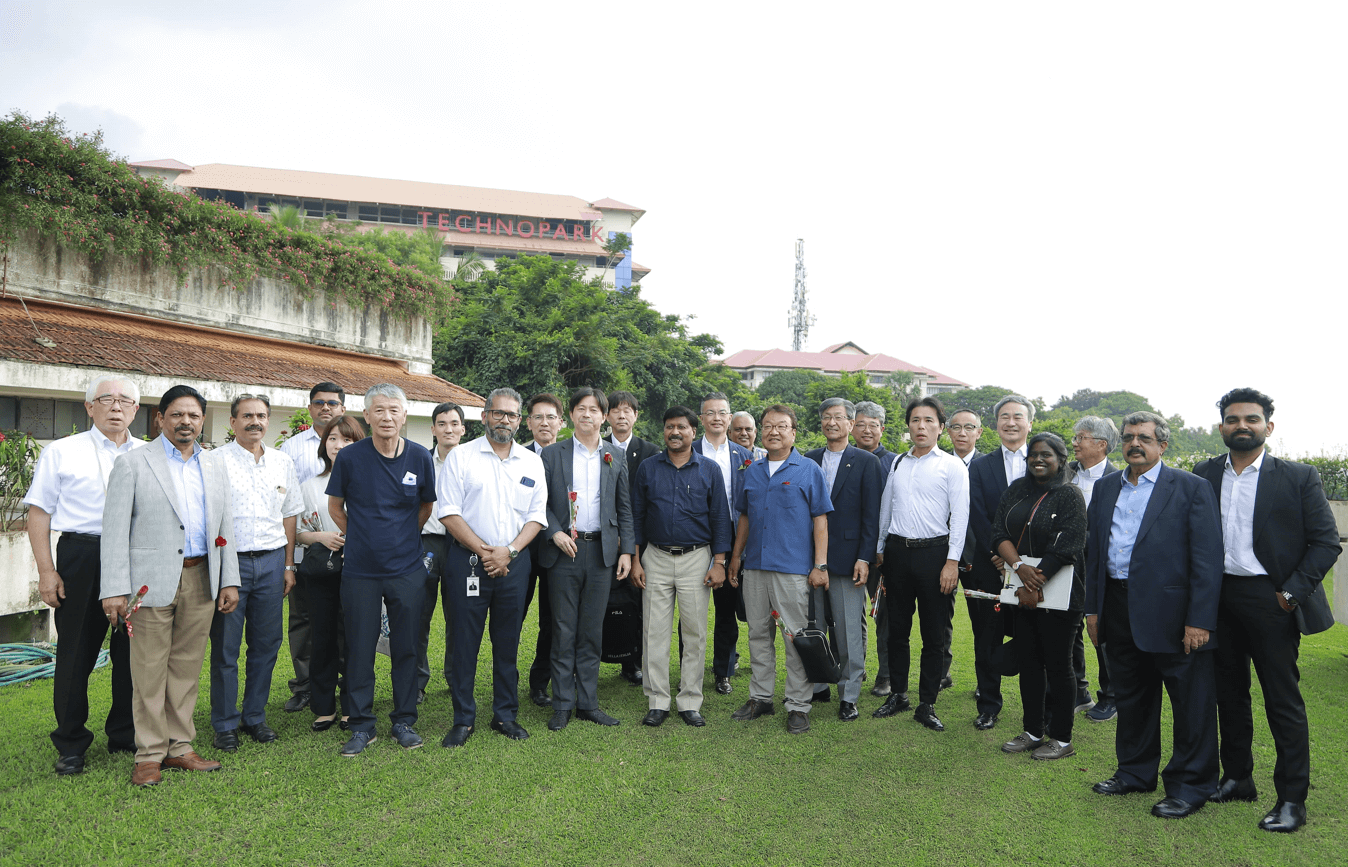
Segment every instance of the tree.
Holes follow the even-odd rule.
[[[631,237],[628,233],[616,232],[613,237],[601,244],[606,254],[605,262],[606,270],[610,267],[614,269],[615,277],[612,285],[616,286],[616,266],[630,250],[632,245]]]
[[[948,413],[952,413],[958,409],[967,408],[977,413],[982,420],[985,429],[995,428],[995,420],[993,416],[993,408],[1002,397],[1015,392],[1011,389],[997,386],[986,385],[976,388],[963,389],[942,394],[938,396]]]
[[[1106,393],[1088,389],[1081,389],[1070,396],[1063,395],[1053,407],[1054,411],[1065,407],[1082,413],[1098,404]]]
[[[914,373],[910,371],[897,370],[890,373],[885,380],[885,385],[894,395],[897,404],[901,407],[905,407],[912,401],[921,397],[922,388],[916,381]]]
[[[765,404],[780,403],[804,406],[808,402],[807,393],[811,385],[829,379],[817,371],[805,369],[791,369],[775,372],[767,376],[758,386],[756,392]]]
[[[269,213],[271,220],[279,226],[290,229],[300,231],[307,231],[307,210],[291,205],[279,205],[273,202],[269,206]]]
[[[892,450],[898,450],[907,429],[903,422],[904,412],[890,389],[871,385],[865,372],[845,373],[836,378],[824,378],[807,388],[806,415],[801,419],[803,428],[812,433],[821,433],[818,408],[823,401],[832,397],[841,397],[855,404],[864,401],[875,402],[884,408],[886,416],[886,430],[881,444]]]
[[[430,277],[443,281],[445,277],[440,258],[443,248],[443,237],[433,228],[424,228],[410,233],[378,227],[362,231],[362,223],[324,223],[325,234],[348,246],[359,247],[379,254],[395,265],[414,268]]]
[[[457,269],[452,279],[456,281],[473,282],[477,280],[486,269],[486,261],[474,250],[467,250],[458,260]]]

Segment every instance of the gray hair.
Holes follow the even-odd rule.
[[[820,404],[819,413],[821,417],[828,410],[835,407],[843,406],[847,418],[851,420],[855,418],[856,410],[856,406],[850,401],[840,397],[833,397],[825,400]]]
[[[1139,425],[1151,422],[1155,424],[1155,435],[1158,442],[1168,443],[1171,434],[1169,424],[1165,418],[1153,412],[1145,411],[1138,411],[1125,416],[1123,420],[1123,426]]]
[[[1033,422],[1036,411],[1035,405],[1027,398],[1022,395],[1012,393],[1006,395],[995,404],[992,415],[994,420],[998,417],[1003,406],[1010,403],[1014,403],[1025,406],[1029,422]]]
[[[484,406],[484,410],[491,407],[497,397],[505,397],[515,400],[520,407],[523,408],[524,402],[520,394],[514,389],[507,387],[503,387],[492,390],[488,395]]]
[[[397,385],[385,382],[374,385],[365,392],[364,398],[365,406],[368,408],[376,397],[385,397],[397,400],[405,411],[409,405],[405,392]]]
[[[732,422],[736,419],[743,417],[756,424],[756,422],[752,414],[746,411],[741,410],[733,413],[732,418]]]
[[[1106,452],[1113,452],[1119,443],[1119,432],[1112,419],[1095,416],[1085,416],[1076,422],[1073,428],[1074,433],[1080,433],[1084,432],[1107,443]]]
[[[858,416],[870,418],[877,420],[881,425],[885,424],[886,413],[884,407],[872,401],[863,401],[855,404],[854,417]]]
[[[237,408],[242,402],[250,400],[256,400],[264,403],[267,408],[269,415],[270,407],[269,397],[264,394],[255,394],[243,393],[234,397],[231,402],[230,413],[230,418],[237,418]]]
[[[123,396],[132,397],[138,405],[140,401],[140,392],[137,384],[130,380],[119,376],[103,374],[97,377],[89,383],[85,393],[85,402],[92,403],[100,394],[100,387],[105,383],[112,382],[119,383],[126,387]]]

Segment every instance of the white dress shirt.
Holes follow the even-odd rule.
[[[323,472],[323,465],[318,456],[318,427],[312,427],[288,438],[282,443],[280,450],[290,458],[293,464],[300,485]]]
[[[601,440],[594,451],[589,451],[578,438],[573,438],[572,481],[572,488],[577,494],[575,505],[576,517],[573,528],[578,532],[594,532],[600,529],[600,500],[603,445]]]
[[[1261,450],[1260,456],[1237,475],[1228,453],[1224,468],[1222,482],[1221,513],[1225,553],[1224,570],[1227,574],[1245,576],[1260,576],[1269,574],[1256,557],[1253,547],[1253,520],[1256,496],[1265,452]]]
[[[274,550],[288,544],[282,520],[302,514],[305,510],[304,499],[292,460],[281,450],[263,445],[263,455],[260,460],[236,442],[231,442],[217,450],[227,474],[232,500],[236,549],[241,553]]]
[[[53,441],[40,452],[32,483],[23,501],[26,505],[35,506],[51,516],[51,530],[101,536],[103,512],[108,480],[114,462],[121,455],[146,444],[143,440],[127,435],[127,441],[118,447],[94,426],[88,431]]]
[[[1089,507],[1095,485],[1103,476],[1108,468],[1108,457],[1101,459],[1094,467],[1078,469],[1071,481],[1082,491],[1087,507]]]
[[[546,505],[547,493],[544,468],[541,459],[532,449],[513,442],[506,460],[498,458],[488,437],[484,436],[452,450],[437,480],[436,517],[441,518],[459,514],[484,543],[494,546],[508,546],[519,534],[527,522],[534,522],[543,527],[547,526]]]
[[[438,519],[433,508],[430,516],[421,529],[421,534],[440,535],[445,535],[447,531],[444,526]],[[439,449],[438,444],[432,451],[433,462],[435,469],[435,477],[437,492],[438,493],[438,482],[447,458],[443,459],[439,456]]]
[[[963,551],[969,516],[969,481],[967,469],[959,458],[936,447],[923,456],[899,455],[894,461],[881,497],[880,532],[877,551],[883,554],[887,535],[894,535],[912,539],[927,539],[949,534],[947,559],[958,560]]]
[[[828,489],[831,495],[838,470],[840,466],[843,453],[843,450],[833,451],[826,446],[822,458],[822,467]]]
[[[967,469],[972,462],[972,460],[978,456],[977,449],[971,449],[966,455],[962,456],[956,454],[955,456],[959,458]]]
[[[1026,467],[1027,445],[1023,443],[1020,448],[1014,451],[1007,449],[1004,445],[1000,446],[1008,485],[1026,475]]]
[[[731,475],[732,469],[732,455],[730,442],[728,438],[719,449],[704,436],[702,440],[702,455],[711,459],[719,466],[722,474],[728,503],[731,507],[733,515],[733,488]]]
[[[629,434],[628,438],[625,440],[619,440],[616,434],[612,434],[611,437],[611,444],[620,450],[625,454],[630,443],[632,442],[633,436]]]

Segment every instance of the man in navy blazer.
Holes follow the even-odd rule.
[[[828,446],[812,450],[805,456],[822,467],[834,509],[828,516],[828,589],[814,592],[828,595],[832,616],[830,635],[838,660],[842,679],[839,683],[839,720],[852,721],[858,718],[856,704],[860,694],[866,654],[866,586],[878,541],[880,498],[883,484],[879,461],[872,453],[848,444],[856,407],[844,398],[829,398],[820,405],[821,426]],[[816,696],[827,701],[829,684],[815,684]]]
[[[1214,665],[1218,604],[1222,583],[1222,531],[1211,486],[1195,475],[1165,466],[1160,460],[1168,445],[1170,430],[1166,420],[1153,412],[1136,412],[1124,418],[1122,439],[1127,471],[1109,474],[1097,482],[1089,509],[1085,609],[1091,642],[1106,645],[1118,708],[1117,769],[1112,777],[1093,786],[1096,793],[1113,795],[1155,790],[1161,754],[1161,686],[1169,694],[1173,717],[1173,756],[1161,774],[1167,796],[1151,809],[1160,818],[1182,818],[1198,811],[1217,789],[1217,722]]]
[[[897,455],[884,447],[880,442],[885,430],[886,410],[873,401],[863,401],[856,404],[852,436],[857,446],[875,456],[880,462],[880,485],[882,490]],[[888,630],[887,605],[879,604],[875,619],[876,647],[878,660],[876,681],[870,691],[873,696],[887,697],[891,692],[890,673],[888,659]],[[867,584],[868,593],[873,600],[878,592],[880,580],[880,569],[872,569]]]
[[[1210,482],[1221,512],[1224,543],[1224,572],[1218,618],[1221,643],[1215,655],[1221,762],[1224,773],[1212,801],[1255,801],[1258,796],[1252,777],[1254,728],[1250,691],[1250,663],[1254,661],[1277,754],[1274,775],[1277,803],[1258,825],[1263,831],[1294,832],[1305,824],[1310,771],[1310,739],[1297,665],[1300,636],[1327,630],[1335,621],[1320,583],[1341,552],[1337,528],[1315,467],[1267,455],[1264,444],[1273,427],[1273,399],[1253,389],[1242,388],[1226,393],[1219,402],[1222,435],[1230,453],[1201,463],[1193,471]]]
[[[696,440],[693,447],[698,454],[713,461],[720,468],[729,500],[731,526],[737,526],[738,514],[734,507],[735,499],[744,486],[744,468],[753,462],[752,453],[728,438],[728,431],[732,415],[725,393],[712,392],[701,401],[700,412],[704,435]],[[738,661],[737,645],[739,633],[738,618],[743,610],[741,591],[728,580],[735,576],[727,576],[727,581],[720,587],[713,590],[712,599],[715,610],[713,632],[713,672],[717,694],[728,695],[732,690],[730,679],[736,672]]]

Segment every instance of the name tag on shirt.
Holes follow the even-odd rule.
[[[409,471],[404,476],[402,480],[402,485],[417,485],[417,478],[416,474]]]

